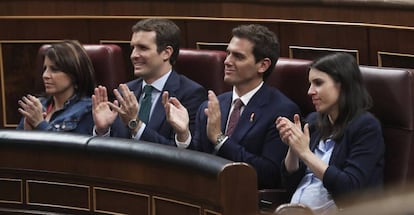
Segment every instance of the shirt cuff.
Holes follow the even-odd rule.
[[[187,139],[183,142],[178,141],[177,136],[176,134],[175,136],[175,141],[178,148],[184,149],[188,147],[190,145],[192,137],[190,132],[189,131],[189,135]]]
[[[143,133],[146,127],[146,124],[143,122],[141,122],[141,126],[140,128],[134,136],[133,134],[131,135],[132,139],[136,140],[140,140]]]
[[[110,137],[110,132],[111,130],[110,126],[107,132],[101,135],[98,135],[96,131],[96,127],[94,124],[93,131],[93,136],[99,136],[106,137]]]
[[[216,144],[214,148],[215,148],[215,152],[218,152],[222,146],[227,140],[229,138],[227,135],[220,143]]]

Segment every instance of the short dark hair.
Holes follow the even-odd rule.
[[[360,114],[372,107],[372,99],[364,85],[361,72],[356,60],[351,54],[340,52],[325,56],[313,62],[309,67],[316,69],[329,75],[335,82],[340,83],[341,87],[338,102],[338,117],[333,126],[331,124],[326,113],[319,114],[319,123],[322,138],[325,139],[331,136],[335,140],[339,140],[343,135],[345,129],[348,123]]]
[[[74,40],[66,40],[59,43],[50,44],[52,45],[47,49],[45,53],[45,57],[48,57],[55,65],[58,69],[70,76],[75,89],[75,93],[81,97],[86,96],[90,96],[93,94],[95,86],[94,68],[92,63],[84,48],[78,41]]]
[[[269,58],[271,60],[271,64],[268,69],[263,73],[263,79],[265,82],[267,78],[273,71],[277,61],[280,55],[280,46],[276,34],[268,29],[268,28],[262,25],[254,24],[250,24],[248,25],[242,25],[235,28],[232,31],[233,36],[240,38],[245,38],[253,43],[253,54],[255,58],[256,63],[265,58]]]
[[[156,38],[157,52],[159,53],[164,50],[167,46],[171,46],[173,48],[173,52],[169,60],[170,64],[174,65],[178,56],[180,47],[180,30],[178,26],[173,22],[171,20],[158,18],[151,18],[149,19],[144,19],[137,22],[132,28],[132,32],[147,31],[147,32],[154,31],[156,34]]]

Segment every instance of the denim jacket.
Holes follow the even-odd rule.
[[[75,95],[65,103],[63,108],[53,113],[51,117],[49,123],[45,120],[40,123],[34,130],[53,131],[64,131],[90,135],[92,131],[94,124],[92,114],[92,105],[91,98],[84,97],[80,98],[76,95]],[[45,111],[52,100],[52,97],[46,98],[41,96],[40,100]],[[24,119],[23,117],[16,129],[21,130],[24,128]]]

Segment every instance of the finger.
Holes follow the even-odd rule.
[[[21,100],[19,100],[18,103],[21,108],[26,109],[28,108],[26,107],[28,107],[26,103],[25,103]]]
[[[121,106],[125,106],[126,104],[124,99],[120,93],[117,89],[115,89],[113,90],[115,97]]]
[[[295,114],[294,117],[294,122],[297,127],[301,128],[301,124],[299,115],[297,114]]]
[[[309,125],[307,122],[304,126],[304,134],[308,137],[310,137],[309,130]]]
[[[126,86],[128,85],[125,85],[122,90],[123,90],[122,93],[124,99],[127,104],[135,104],[133,103],[137,102],[135,94]]]
[[[99,103],[102,102],[106,102],[108,101],[107,88],[103,86],[100,85],[96,91],[95,91],[97,95],[97,100]]]
[[[219,111],[219,102],[215,93],[211,90],[209,90],[208,95],[208,108],[210,113],[216,112]]]
[[[120,92],[122,97],[126,103],[129,103],[130,97],[131,92],[126,84],[120,84],[119,87]]]
[[[215,95],[214,91],[210,90],[208,92],[208,100],[214,102],[214,103],[218,103],[218,100],[216,94]]]
[[[111,103],[112,102],[107,102],[107,103],[110,107],[112,110],[113,111],[115,111],[119,113],[123,113],[123,112],[120,107],[119,107],[117,102]]]
[[[97,97],[96,92],[95,94],[91,96],[92,102],[92,110],[94,110],[98,105]],[[96,91],[96,88],[95,89]]]
[[[31,101],[29,100],[27,96],[23,96],[22,99],[23,102],[28,106],[32,106],[33,105]]]
[[[169,95],[168,91],[164,91],[162,95],[162,103],[164,106],[168,103],[168,99]]]
[[[176,97],[171,97],[169,100],[169,102],[175,106],[175,107],[180,108],[178,109],[184,108],[184,107]]]
[[[18,108],[18,112],[24,116],[25,117],[29,116],[28,115],[28,111],[27,113],[24,109],[21,108]]]
[[[30,95],[29,96],[30,100],[31,100],[36,108],[42,110],[43,108],[43,107],[40,101],[37,97]]]

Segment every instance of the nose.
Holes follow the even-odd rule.
[[[231,59],[229,58],[231,58],[230,54],[228,54],[225,59],[224,62],[225,65],[230,65],[231,63]]]
[[[51,76],[51,72],[50,72],[48,67],[47,67],[45,68],[44,68],[42,76],[44,79],[52,77]]]
[[[130,56],[131,60],[132,60],[138,57],[139,55],[139,53],[137,49],[135,48],[133,48],[133,49]]]
[[[312,95],[316,94],[316,92],[313,86],[311,85],[310,85],[307,93],[308,93],[309,96],[313,96]]]

